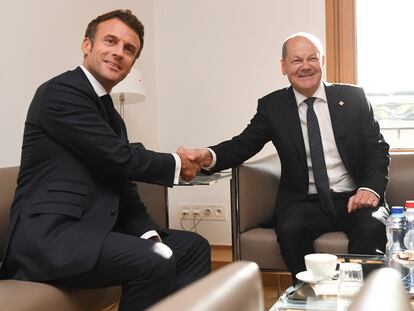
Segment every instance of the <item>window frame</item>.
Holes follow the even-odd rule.
[[[357,62],[356,25],[356,19],[355,0],[325,0],[326,59],[326,75],[327,81],[341,83],[346,83],[357,84]],[[390,148],[394,152],[413,152],[414,148]]]

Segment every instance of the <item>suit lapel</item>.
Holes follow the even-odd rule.
[[[342,99],[340,87],[331,84],[325,83],[325,89],[331,120],[334,135],[338,151],[340,155],[345,166],[348,167],[346,156],[345,147],[346,139],[347,109],[346,102]]]
[[[78,67],[72,72],[79,77],[76,79],[79,88],[83,90],[92,95],[97,108],[99,113],[105,121],[109,123],[109,117],[105,108],[105,106],[102,100],[96,93],[88,79],[83,71],[80,67]],[[123,125],[121,126],[120,135],[119,135],[122,139],[127,140],[126,130],[124,125],[124,121],[121,118],[119,114],[116,116],[121,119],[120,121]]]
[[[302,165],[307,169],[307,164],[305,147],[303,139],[303,135],[301,127],[298,109],[295,97],[293,92],[293,88],[289,87],[286,91],[286,95],[282,98],[283,112],[283,116],[286,122],[287,127],[291,135],[293,143],[294,143],[298,152]]]
[[[80,67],[77,67],[73,72],[80,78],[76,80],[79,88],[89,94],[91,94],[98,110],[101,116],[107,121],[109,120],[106,110],[101,98],[97,95],[90,82],[83,71]]]

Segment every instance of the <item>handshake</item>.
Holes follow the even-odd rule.
[[[181,146],[177,149],[177,153],[180,158],[181,162],[181,168],[180,177],[185,181],[191,181],[202,168],[208,167],[211,165],[213,158],[211,152],[207,149],[186,149]]]

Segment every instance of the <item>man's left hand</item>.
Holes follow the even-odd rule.
[[[378,205],[379,201],[379,198],[372,192],[368,190],[358,190],[355,195],[351,196],[349,199],[347,209],[348,209],[348,213],[351,213],[361,208],[374,208]]]

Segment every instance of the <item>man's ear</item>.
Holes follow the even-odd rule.
[[[282,57],[280,60],[280,68],[283,75],[286,75],[286,66],[285,61]]]
[[[89,39],[91,38],[85,37],[82,42],[81,48],[84,55],[84,56],[89,55],[87,54],[91,51],[92,47],[92,41]]]
[[[325,66],[326,57],[324,53],[322,56],[321,63],[323,68],[324,64]]]

